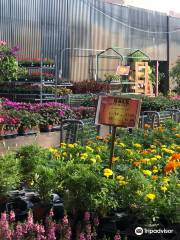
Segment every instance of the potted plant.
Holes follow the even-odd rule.
[[[36,169],[36,173],[35,177],[34,188],[37,192],[39,196],[40,201],[35,204],[33,208],[33,213],[36,220],[40,220],[45,219],[45,218],[49,212],[52,207],[52,194],[55,192],[56,188],[56,177],[54,169],[50,167],[47,165],[39,164]]]
[[[0,156],[0,179],[1,183],[0,188],[0,204],[2,204],[5,202],[9,191],[17,189],[18,186],[20,182],[20,176],[19,161],[16,157],[14,153],[11,153],[7,154],[3,155],[5,156]]]
[[[2,111],[0,115],[0,132],[1,136],[6,137],[4,138],[13,137],[11,136],[15,137],[17,135],[18,131],[18,127],[20,122],[18,118],[17,117],[8,115],[9,114],[4,111]]]
[[[8,47],[6,42],[4,41],[0,41],[0,50],[1,54],[0,65],[0,81],[4,82],[5,81],[13,80],[17,80],[18,76],[18,73],[19,69],[18,64],[16,60],[16,54],[19,49],[17,46],[10,48]]]

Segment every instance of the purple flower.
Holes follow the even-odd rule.
[[[21,48],[17,45],[13,47],[10,49],[11,54],[16,55],[16,54],[19,50]]]

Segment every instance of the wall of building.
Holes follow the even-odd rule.
[[[132,7],[128,7],[97,0],[37,0],[0,0],[0,39],[7,40],[8,44],[12,46],[18,44],[21,48],[21,56],[28,57],[46,57],[53,58],[57,54],[58,60],[59,69],[62,61],[63,78],[71,80],[83,80],[94,76],[95,60],[96,50],[88,51],[76,50],[73,48],[88,49],[105,49],[109,47],[130,48],[136,48],[140,49],[148,54],[152,60],[167,61],[167,34],[162,32],[167,32],[167,16],[162,13]],[[170,66],[177,59],[180,42],[179,33],[175,33],[170,35]],[[170,17],[170,30],[172,30],[178,25],[178,19]],[[104,63],[104,68],[109,66],[108,61]],[[71,48],[68,50],[64,50],[62,55],[62,50],[66,48]]]

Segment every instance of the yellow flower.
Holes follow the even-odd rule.
[[[64,151],[62,155],[65,157],[67,156],[67,153],[65,152]]]
[[[156,198],[156,195],[152,193],[148,193],[147,195],[146,193],[146,198],[152,201]]]
[[[108,177],[112,175],[113,175],[113,171],[111,169],[107,168],[106,167],[103,171],[104,176]]]
[[[61,142],[60,147],[64,148],[62,147],[66,147],[66,143],[62,143]]]
[[[94,158],[90,158],[90,160],[92,163],[96,163],[96,159]]]
[[[89,146],[86,146],[86,150],[90,152],[91,152],[95,151]]]
[[[161,186],[161,191],[166,192],[168,190],[166,186]]]
[[[159,171],[157,169],[152,169],[154,170],[151,172],[156,173]]]
[[[177,187],[180,187],[180,183],[179,184],[178,182]]]
[[[150,158],[151,161],[156,161],[158,159],[155,157]]]
[[[176,144],[172,144],[171,146],[170,144],[170,148],[174,150],[178,147]]]
[[[120,175],[119,175],[115,178],[118,180],[124,180],[124,176]]]
[[[153,175],[151,174],[153,173],[149,170],[143,170],[144,175],[149,176]]]
[[[162,182],[165,184],[169,184],[167,183],[171,180],[167,177],[164,177],[162,180]]]
[[[134,154],[132,153],[134,152],[130,149],[126,149],[126,152],[130,155]]]
[[[70,148],[74,148],[74,144],[68,144],[69,149]]]
[[[122,143],[120,143],[116,146],[122,147],[123,148],[127,146],[125,144],[121,142]]]
[[[135,147],[136,148],[141,148],[141,144],[136,143],[132,145]]]
[[[150,145],[151,148],[156,148],[156,146],[154,145]]]
[[[112,162],[117,162],[115,161],[119,160],[119,158],[114,156],[112,158]]]
[[[58,150],[50,147],[49,150],[51,153],[57,153],[58,151]]]
[[[118,181],[119,184],[123,186],[123,185],[127,185],[127,182],[123,180]]]
[[[82,153],[80,156],[81,161],[82,160],[86,160],[88,156],[88,154],[86,153]]]
[[[159,155],[154,156],[158,159],[160,159],[162,157]]]
[[[161,145],[161,148],[166,148],[168,146],[164,145]]]
[[[173,150],[165,148],[162,148],[162,152],[163,151],[166,153],[173,154],[175,152]]]

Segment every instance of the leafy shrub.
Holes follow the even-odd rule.
[[[42,164],[46,165],[49,159],[49,151],[42,148],[38,146],[32,145],[28,145],[30,146],[24,146],[20,148],[17,152],[17,157],[20,161],[20,168],[22,179],[23,181],[29,185],[30,188],[33,183],[35,178],[36,172],[37,167]]]
[[[1,181],[0,188],[0,195],[5,195],[11,190],[16,189],[20,181],[20,175],[19,162],[18,158],[16,158],[15,154],[14,154],[10,153],[12,154],[7,154],[4,156],[0,156],[0,183]]]

